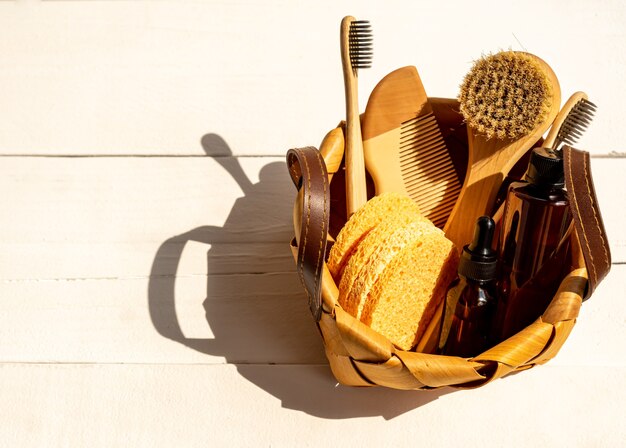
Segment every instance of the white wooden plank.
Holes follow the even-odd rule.
[[[418,2],[398,1],[391,5],[350,0],[329,14],[329,3],[185,1],[35,2],[0,2],[0,79],[2,106],[0,153],[7,154],[203,154],[202,138],[214,132],[222,136],[236,154],[280,154],[288,147],[318,144],[326,130],[345,114],[338,44],[339,21],[345,12],[373,21],[376,53],[373,67],[359,76],[362,108],[375,83],[393,69],[409,64],[416,65],[431,96],[453,97],[472,60],[484,53],[502,49],[529,50],[547,60],[559,77],[564,99],[576,90],[585,90],[599,106],[597,118],[580,145],[596,153],[625,152],[620,132],[622,109],[618,92],[624,80],[626,6],[620,0],[604,0],[600,2],[532,1],[499,5],[496,10],[489,1]]]
[[[293,234],[291,212],[295,191],[282,158],[71,158],[18,158],[3,158],[0,167],[0,190],[11,193],[0,196],[0,206],[4,211],[0,216],[0,279],[145,278],[150,275],[196,275],[241,273],[294,272],[294,264],[288,244]]]
[[[626,158],[591,158],[591,167],[596,194],[609,243],[611,250],[612,259],[614,263],[626,263],[626,229],[624,225],[626,221],[626,179],[623,175],[626,171]]]
[[[247,446],[415,446],[417,440],[422,446],[463,447],[504,446],[518,447],[537,446],[621,446],[626,435],[623,404],[626,394],[623,384],[626,373],[625,368],[544,368],[531,370],[496,382],[478,390],[418,392],[336,387],[325,366],[231,366],[73,365],[5,364],[0,366],[3,401],[0,411],[0,438],[6,446],[32,447],[79,446],[107,447],[114,446],[154,447]]]
[[[297,277],[296,273],[222,275],[172,278],[162,277],[117,280],[19,281],[0,283],[0,361],[31,362],[131,363],[171,363],[175,364],[214,363],[326,363],[322,343]]]
[[[608,368],[626,365],[626,348],[623,343],[626,339],[626,309],[623,305],[623,299],[626,286],[626,264],[612,265],[611,271],[589,299],[583,303],[576,325],[557,356],[550,361],[550,365],[567,366],[600,366]]]
[[[198,238],[206,243],[281,242],[288,243],[292,233],[292,206],[296,190],[289,178],[283,158],[26,158],[1,158],[0,170],[2,191],[11,193],[2,195],[2,240],[23,243],[120,243],[165,242],[171,239]]]
[[[209,363],[299,363],[314,364],[325,363],[320,337],[311,317],[295,273],[253,274],[125,279],[56,281],[4,281],[0,283],[0,362],[167,363],[186,364]],[[626,311],[622,304],[623,292],[626,288],[626,265],[614,265],[611,273],[582,309],[577,326],[559,354],[550,364],[561,366],[625,366]]]
[[[182,252],[193,254],[192,262],[177,267],[184,274],[290,271],[294,268],[287,244],[293,235],[291,206],[295,193],[282,158],[30,158],[6,157],[0,163],[0,191],[7,192],[0,197],[0,279],[106,278],[144,276],[153,270],[157,273],[171,272]],[[600,205],[609,238],[614,262],[626,262],[626,238],[623,224],[626,220],[626,195],[622,195],[622,173],[626,168],[626,158],[593,158],[592,168]]]

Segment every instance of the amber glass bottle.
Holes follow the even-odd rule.
[[[567,194],[564,188],[563,162],[559,153],[545,148],[535,148],[532,152],[525,181],[511,184],[508,190],[498,246],[498,255],[500,262],[500,268],[498,276],[498,308],[494,324],[494,339],[498,341],[506,339],[530,324],[543,313],[557,290],[563,272],[567,267],[568,239],[563,238],[571,224],[571,216]]]
[[[479,354],[491,346],[491,327],[496,308],[495,293],[496,263],[496,253],[492,248],[492,243],[495,227],[494,221],[485,215],[477,220],[473,241],[463,249],[458,268],[458,278],[451,284],[447,294],[442,319],[439,342],[439,353],[453,356],[470,357]]]

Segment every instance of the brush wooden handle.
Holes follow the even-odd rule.
[[[582,100],[587,100],[588,98],[587,94],[581,91],[574,93],[563,106],[555,119],[545,140],[542,146],[553,149],[556,139],[565,120],[571,111],[578,102]]]
[[[358,101],[358,83],[357,70],[353,69],[350,58],[350,46],[349,42],[350,24],[356,19],[350,15],[342,19],[340,33],[341,53],[345,92],[346,110],[345,162],[346,176],[346,201],[348,218],[367,201],[366,180]]]
[[[458,200],[444,228],[447,237],[460,249],[471,241],[476,219],[482,215],[491,215],[493,206],[500,187],[508,172],[527,151],[531,149],[552,124],[559,110],[560,102],[560,87],[557,77],[547,63],[535,56],[531,55],[539,64],[552,87],[552,96],[550,100],[550,106],[546,119],[535,127],[530,133],[516,140],[503,140],[495,138],[489,139],[477,133],[468,126],[468,144],[469,148],[468,165],[464,183]]]

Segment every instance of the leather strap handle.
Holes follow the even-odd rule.
[[[302,283],[308,295],[310,309],[316,321],[320,321],[322,309],[322,272],[325,259],[330,209],[330,200],[328,175],[325,163],[319,151],[313,147],[290,149],[287,153],[287,164],[290,176],[297,189],[302,191],[302,203],[300,233],[298,241],[297,268]]]
[[[580,241],[582,252],[588,272],[588,287],[584,299],[588,299],[601,281],[609,272],[611,265],[611,254],[592,179],[590,167],[590,157],[588,152],[575,149],[569,146],[563,146],[563,152],[565,183],[569,198],[574,224]]]

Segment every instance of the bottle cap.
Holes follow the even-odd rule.
[[[472,242],[464,247],[459,261],[458,274],[468,279],[476,281],[488,281],[496,278],[497,257],[496,253],[492,248],[492,244],[495,228],[495,223],[489,216],[481,216],[476,223]]]
[[[528,170],[525,177],[528,182],[536,185],[540,185],[560,187],[564,187],[564,172],[562,156],[557,152],[548,148],[535,148],[531,153]]]

